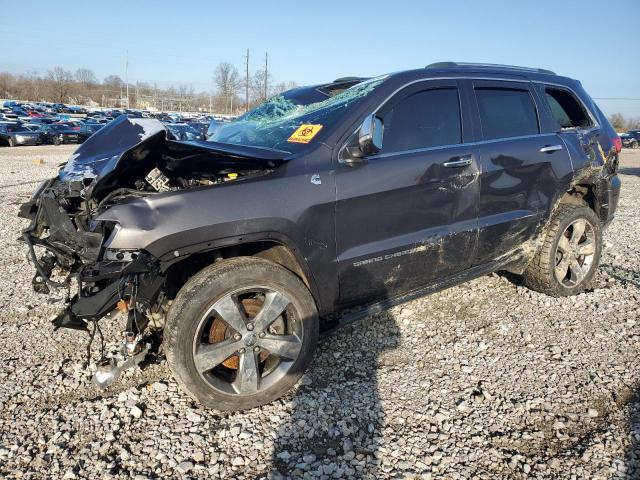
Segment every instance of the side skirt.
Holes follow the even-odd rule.
[[[343,327],[369,316],[378,314],[393,307],[416,299],[466,282],[485,275],[501,270],[508,270],[522,260],[523,256],[521,250],[509,254],[501,259],[473,267],[443,280],[384,300],[361,308],[350,309],[344,312],[339,312],[333,316],[322,320],[321,335],[326,336]]]

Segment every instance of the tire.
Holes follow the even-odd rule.
[[[315,301],[304,283],[290,271],[266,260],[252,257],[238,257],[213,264],[197,273],[181,288],[168,313],[164,335],[165,348],[169,365],[179,385],[192,397],[206,407],[222,411],[243,410],[269,403],[282,396],[296,384],[313,358],[318,338],[318,316]],[[277,348],[286,353],[286,357],[272,353]],[[273,315],[261,315],[268,311]]]
[[[8,145],[9,147],[13,147],[15,146],[15,142],[12,137],[8,137]]]
[[[630,148],[635,149],[639,148],[640,144],[637,142],[632,142]]]
[[[61,144],[60,140],[56,135],[53,139],[53,144],[57,146],[59,146]]]
[[[589,285],[597,269],[602,249],[602,228],[599,218],[586,204],[581,205],[571,204],[560,204],[550,220],[544,235],[543,244],[525,270],[524,277],[525,284],[531,289],[555,297],[569,296],[576,295],[584,291]],[[581,222],[585,225],[584,232],[575,240],[579,233]],[[562,274],[566,265],[566,272],[564,278]]]

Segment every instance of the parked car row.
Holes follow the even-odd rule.
[[[158,112],[130,109],[90,109],[58,103],[31,103],[15,101],[6,101],[0,109],[0,145],[7,146],[53,144],[82,143],[94,133],[112,120],[122,115],[132,118],[156,118],[165,124],[170,139],[182,141],[204,140],[213,126],[229,119],[210,115]]]

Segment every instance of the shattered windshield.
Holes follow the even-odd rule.
[[[334,96],[318,102],[302,105],[295,103],[281,94],[273,97],[233,122],[220,126],[207,141],[282,150],[292,152],[304,148],[321,129],[335,123],[351,105],[368,95],[388,77],[384,76],[374,78],[360,83]],[[306,132],[307,137],[303,138]]]

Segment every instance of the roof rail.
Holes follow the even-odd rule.
[[[497,69],[530,72],[549,74],[556,75],[556,73],[548,69],[524,67],[518,66],[497,64],[485,63],[454,62],[450,61],[449,60],[444,62],[438,62],[427,65],[425,68],[439,69],[444,68],[464,68]]]

